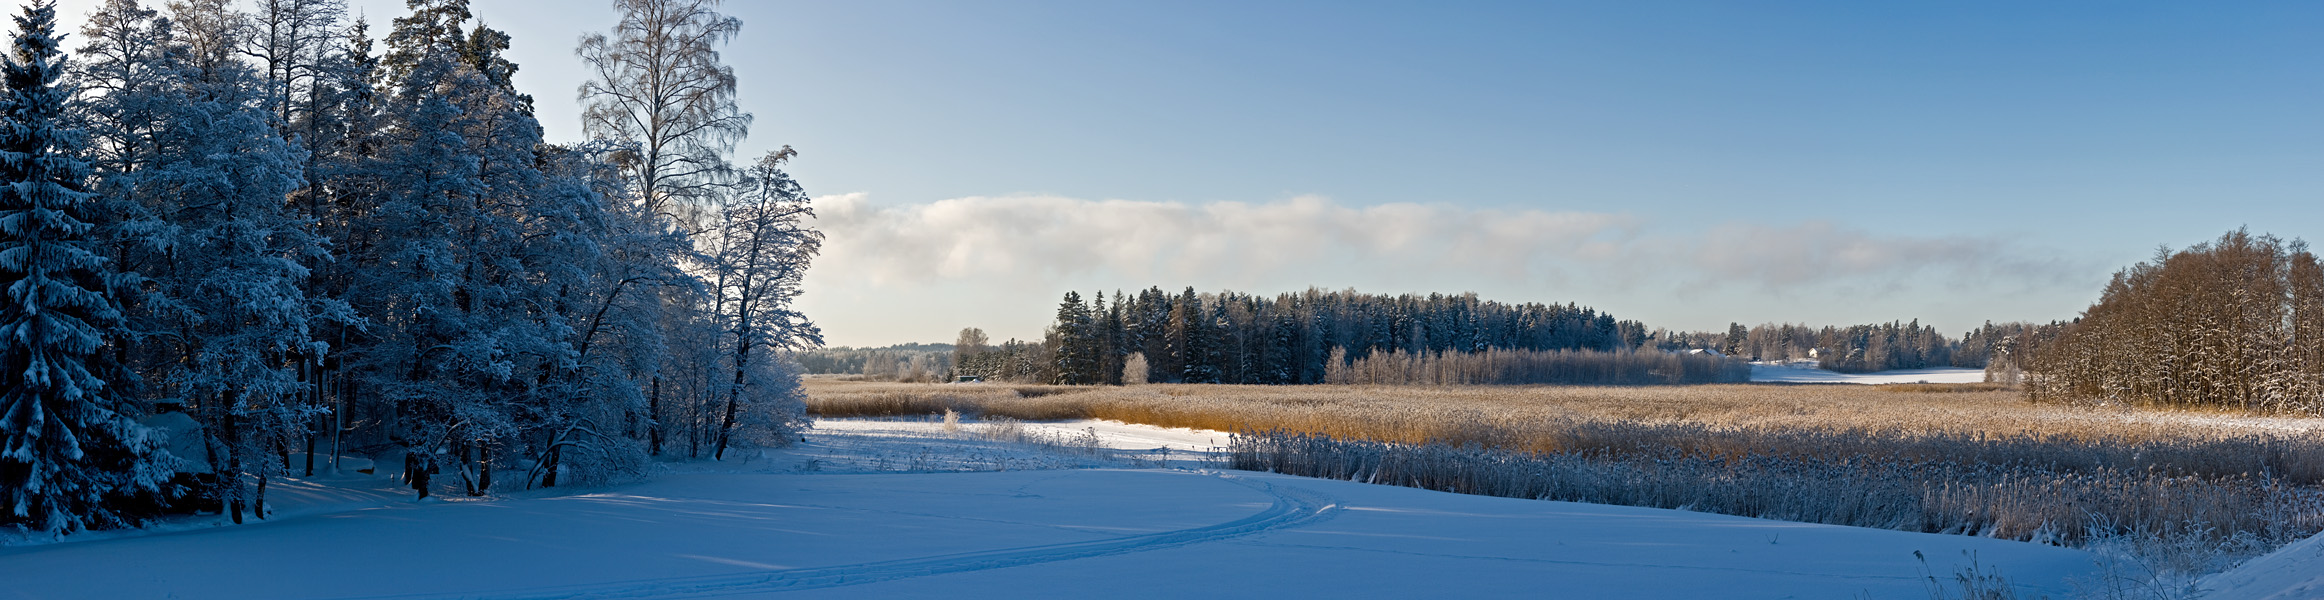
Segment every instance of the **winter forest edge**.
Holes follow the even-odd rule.
[[[270,480],[334,467],[327,456],[402,453],[404,478],[424,497],[436,472],[470,495],[564,483],[611,483],[645,476],[653,455],[722,456],[730,447],[784,443],[804,421],[796,367],[779,353],[821,344],[818,328],[791,307],[801,278],[820,246],[807,195],[783,169],[789,147],[737,166],[730,155],[752,120],[735,106],[735,78],[716,50],[742,26],[704,2],[625,2],[613,32],[584,37],[578,52],[596,77],[580,89],[588,144],[544,144],[531,97],[513,88],[508,35],[471,22],[467,0],[412,0],[410,14],[393,19],[381,48],[339,0],[268,0],[243,13],[222,0],[190,0],[152,9],[133,0],[108,0],[77,37],[58,33],[53,2],[36,2],[15,15],[0,133],[0,337],[0,390],[0,523],[51,532],[135,526],[166,511],[204,508],[264,518]]]

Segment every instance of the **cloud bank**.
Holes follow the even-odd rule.
[[[1322,276],[1374,282],[1468,277],[1622,289],[1674,286],[1692,290],[1743,288],[1760,293],[1822,284],[1884,289],[1934,276],[1952,284],[2050,285],[2086,277],[2084,266],[2042,256],[2005,239],[1962,236],[1894,236],[1817,221],[1783,225],[1729,223],[1698,231],[1669,230],[1633,214],[1491,209],[1408,203],[1355,207],[1311,195],[1261,204],[1230,202],[1199,204],[1029,196],[955,198],[926,204],[876,206],[862,193],[819,198],[819,225],[830,238],[817,270],[881,287],[967,279],[1072,285],[1099,273],[1161,285],[1202,282],[1303,287]]]
[[[995,337],[1038,337],[1062,292],[1189,286],[1271,294],[1317,287],[1386,293],[1471,291],[1502,301],[1578,302],[1661,327],[1714,330],[1731,321],[1836,324],[1914,319],[1955,331],[1989,320],[2069,318],[2093,297],[2108,268],[1999,236],[1899,235],[1819,221],[1776,223],[1733,222],[1690,227],[1625,213],[1493,209],[1417,203],[1350,206],[1313,196],[1263,203],[1222,202],[1202,204],[1032,196],[967,197],[922,204],[880,206],[861,193],[818,198],[818,225],[827,235],[824,253],[810,272],[802,305],[836,344],[865,345],[948,340],[962,326],[984,327]]]

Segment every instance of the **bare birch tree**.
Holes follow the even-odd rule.
[[[635,186],[634,195],[652,212],[678,217],[715,195],[729,168],[725,157],[747,133],[753,117],[735,104],[736,79],[731,68],[721,63],[718,47],[740,32],[740,20],[714,12],[720,0],[615,0],[622,19],[611,34],[593,33],[583,36],[576,52],[595,73],[579,89],[584,131],[586,135],[634,144],[634,154],[624,161]]]

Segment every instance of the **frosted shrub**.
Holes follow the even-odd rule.
[[[642,445],[634,440],[619,439],[611,441],[590,451],[576,451],[564,453],[560,458],[561,474],[570,485],[597,486],[634,482],[652,475],[653,464]]]
[[[746,448],[782,447],[798,441],[799,433],[808,424],[804,402],[806,395],[800,381],[798,365],[790,360],[754,360],[754,368],[748,373],[750,385],[745,387],[747,397],[738,410],[734,440],[736,446]]]

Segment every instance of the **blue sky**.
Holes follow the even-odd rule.
[[[2324,3],[1873,3],[1595,2],[1591,3],[1129,2],[971,2],[729,2],[746,27],[726,55],[742,80],[741,103],[759,119],[743,157],[786,143],[802,150],[793,172],[824,204],[829,246],[801,304],[837,345],[946,340],[961,326],[982,326],[997,338],[1038,336],[1063,291],[1189,285],[1271,293],[1315,286],[1385,292],[1476,291],[1494,300],[1579,302],[1656,325],[1696,330],[1767,321],[1827,323],[1921,319],[1954,333],[1984,321],[2069,319],[2094,299],[2106,276],[2165,244],[2180,248],[2242,225],[2292,238],[2324,233]],[[575,140],[576,36],[614,23],[609,4],[480,0],[477,14],[514,35],[519,86],[538,97],[551,140]],[[401,2],[357,1],[381,32]]]

